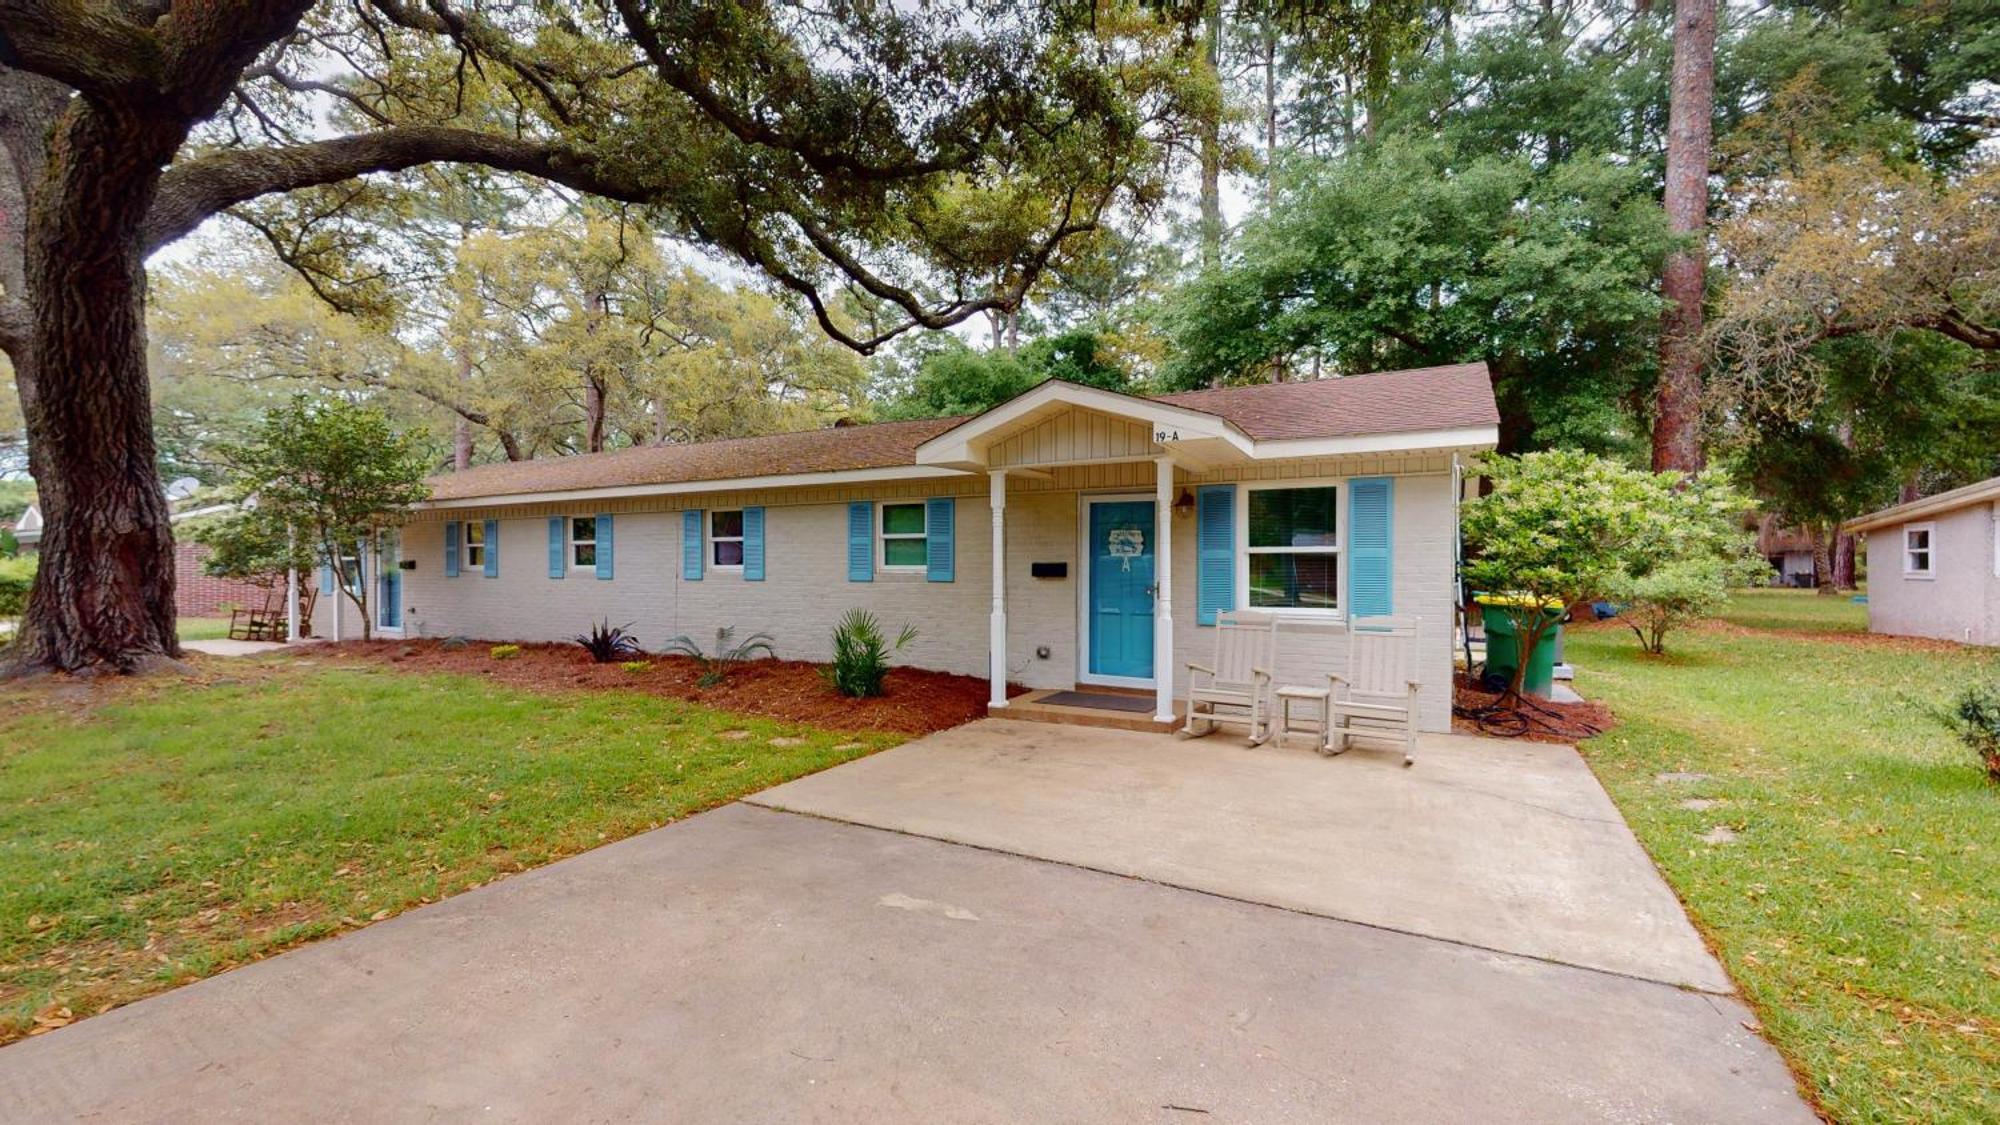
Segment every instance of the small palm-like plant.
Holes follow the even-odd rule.
[[[589,632],[577,636],[573,640],[587,651],[594,662],[600,664],[626,660],[641,653],[641,649],[635,637],[629,632],[630,622],[623,626],[611,627],[606,619],[593,626]]]
[[[838,623],[833,634],[834,655],[832,662],[821,670],[831,686],[842,695],[858,698],[882,695],[884,679],[890,667],[889,657],[904,648],[916,638],[917,630],[906,624],[893,644],[888,642],[875,615],[856,607],[847,612]]]
[[[735,665],[757,658],[774,656],[774,639],[770,634],[761,632],[750,635],[740,642],[734,641],[734,627],[717,628],[713,652],[705,652],[699,644],[685,634],[676,636],[668,641],[663,651],[668,654],[686,656],[695,661],[700,671],[696,682],[698,687],[707,688],[722,683]]]
[[[1935,716],[1975,754],[1989,779],[2000,783],[2000,685],[1968,687],[1947,708],[1934,712]]]

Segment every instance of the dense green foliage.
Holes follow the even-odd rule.
[[[911,357],[915,371],[882,388],[888,396],[880,411],[887,418],[937,417],[976,413],[1003,402],[1051,378],[1128,393],[1142,389],[1108,351],[1106,343],[1096,332],[1080,329],[1035,339],[1016,351],[999,348],[980,352],[949,336],[935,336]]]
[[[1478,467],[1492,488],[1463,507],[1462,527],[1469,554],[1463,572],[1471,589],[1517,600],[1521,608],[1508,610],[1527,652],[1533,649],[1555,622],[1538,607],[1562,608],[1607,597],[1636,603],[1642,641],[1656,653],[1666,632],[1719,603],[1728,583],[1747,580],[1767,568],[1750,553],[1751,545],[1738,520],[1745,501],[1719,479],[1646,472],[1572,449],[1486,458]],[[1528,662],[1520,662],[1512,687],[1517,691]]]
[[[402,525],[412,506],[430,495],[425,479],[431,468],[423,432],[399,430],[379,407],[333,398],[313,400],[302,395],[268,412],[248,441],[222,447],[222,455],[234,473],[230,487],[239,507],[210,533],[210,542],[224,552],[224,565],[309,570],[319,564],[372,553],[379,533]],[[370,583],[342,580],[337,588],[361,610],[364,639],[372,632]]]
[[[0,523],[10,523],[16,520],[34,500],[36,492],[35,483],[30,480],[0,480]]]
[[[37,557],[32,555],[17,557],[0,557],[0,619],[11,619],[19,617],[24,611],[37,567]]]
[[[1643,385],[1661,304],[1650,286],[1668,244],[1661,215],[1643,173],[1588,153],[1547,168],[1524,156],[1456,151],[1443,142],[1397,139],[1316,170],[1287,196],[1287,206],[1243,232],[1235,265],[1194,282],[1173,306],[1168,323],[1175,348],[1163,372],[1166,385],[1182,388],[1263,375],[1275,358],[1295,369],[1317,362],[1338,372],[1487,360],[1495,370],[1507,449],[1556,444],[1615,449],[1631,431],[1614,407],[1636,385]]]

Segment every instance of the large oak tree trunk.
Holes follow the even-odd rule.
[[[179,655],[175,626],[173,547],[166,502],[157,477],[146,360],[142,226],[164,165],[180,142],[177,134],[114,118],[110,111],[82,106],[61,119],[50,145],[46,173],[29,209],[23,244],[30,331],[24,363],[16,356],[34,477],[46,525],[38,573],[22,624],[18,659],[23,670],[134,671]]]
[[[1653,422],[1652,465],[1656,471],[1696,472],[1703,467],[1701,348],[1705,276],[1707,187],[1714,89],[1715,0],[1676,0],[1671,94],[1664,196],[1670,232],[1689,240],[1667,258],[1663,275],[1663,295],[1669,304],[1662,324],[1661,365]]]
[[[1200,122],[1200,244],[1201,264],[1204,269],[1212,269],[1220,264],[1223,226],[1220,195],[1220,181],[1222,158],[1221,117],[1224,111],[1219,101],[1213,118]],[[1221,0],[1208,0],[1204,20],[1204,55],[1210,78],[1221,87],[1220,58],[1222,27]]]

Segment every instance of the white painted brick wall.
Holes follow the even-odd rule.
[[[561,580],[547,577],[546,517],[555,509],[501,519],[499,577],[488,579],[472,568],[448,579],[443,574],[443,523],[429,518],[403,529],[403,553],[417,568],[404,573],[405,625],[410,636],[464,635],[484,642],[568,640],[601,618],[631,625],[644,645],[655,649],[676,633],[689,633],[707,649],[718,626],[773,633],[780,656],[817,661],[829,657],[833,623],[853,605],[873,610],[892,634],[906,623],[917,625],[919,637],[901,658],[909,664],[982,677],[986,674],[991,552],[990,509],[982,481],[956,483],[956,582],[931,584],[922,574],[877,573],[869,584],[846,578],[846,503],[786,501],[811,494],[773,493],[724,502],[762,502],[766,506],[767,579],[748,583],[737,573],[707,569],[701,582],[682,581],[679,511],[623,511],[615,517],[615,579],[600,582],[591,570],[571,568]],[[1069,687],[1077,672],[1078,491],[1044,486],[1010,492],[1006,516],[1010,676],[1031,687]],[[1449,471],[1399,474],[1395,493],[1394,594],[1397,613],[1421,616],[1422,727],[1449,729],[1452,605],[1452,502]],[[1194,520],[1176,516],[1172,528],[1176,694],[1185,690],[1184,662],[1212,657],[1213,632],[1196,625]],[[1327,670],[1344,667],[1345,635],[1338,626],[1286,623],[1276,673],[1285,682],[1322,683]],[[1033,579],[1031,562],[1067,562],[1064,579]],[[322,599],[315,625],[323,636],[330,630],[330,599]],[[350,608],[345,635],[359,637],[358,621]],[[1261,466],[1259,475],[1313,475]],[[1151,465],[1140,465],[1128,480],[1150,479]],[[460,511],[459,518],[484,518],[478,511]],[[1356,465],[1356,475],[1382,469]]]

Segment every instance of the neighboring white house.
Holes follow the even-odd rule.
[[[920,634],[903,658],[914,665],[1053,688],[1096,684],[1150,689],[1163,716],[1190,660],[1212,657],[1215,613],[1240,606],[1284,614],[1278,677],[1312,684],[1341,666],[1348,618],[1390,614],[1422,617],[1420,725],[1449,729],[1457,474],[1463,457],[1495,446],[1498,415],[1483,363],[1141,398],[1054,380],[976,416],[834,427],[815,431],[483,466],[433,479],[433,496],[375,559],[347,558],[321,572],[322,590],[372,580],[380,633],[504,640],[568,640],[599,619],[632,626],[648,648],[684,632],[706,645],[720,626],[773,633],[780,656],[826,660],[836,619],[853,606],[872,610],[891,632],[912,623]],[[357,638],[360,621],[346,598],[319,598],[315,633]]]
[[[21,553],[25,555],[38,553],[44,527],[43,517],[37,505],[30,503],[13,525],[12,530]]]
[[[1871,632],[1930,637],[1984,645],[2000,645],[2000,476],[1983,482],[1888,508],[1846,523],[1845,530],[1866,536],[1868,551],[1868,601]]]

